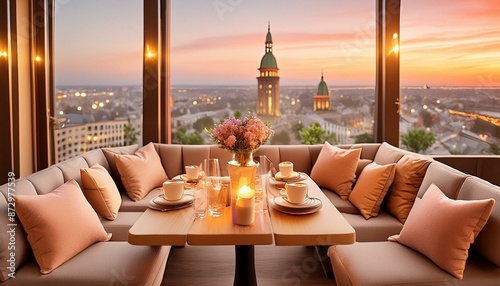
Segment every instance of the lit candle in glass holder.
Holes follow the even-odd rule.
[[[249,225],[253,223],[255,218],[255,190],[254,190],[247,186],[242,186],[239,190],[237,195],[236,204],[236,224],[241,225]]]

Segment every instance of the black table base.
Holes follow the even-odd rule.
[[[234,286],[256,286],[257,284],[255,266],[255,246],[251,245],[236,245],[235,248],[235,263],[236,261],[235,269]]]

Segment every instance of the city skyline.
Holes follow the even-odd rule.
[[[274,49],[283,85],[318,85],[322,70],[329,86],[375,85],[375,1],[359,1],[352,3],[345,1],[271,1],[180,1],[172,0],[171,53],[171,73],[172,85],[255,85],[260,60],[264,53],[263,45],[269,20],[274,43]],[[424,1],[404,1],[401,10],[401,86],[421,86],[425,84],[432,86],[499,86],[497,53],[500,34],[498,30],[500,8],[492,0],[454,2],[449,0],[436,2]],[[142,77],[142,1],[73,1],[58,4],[56,12],[56,85],[127,85],[140,84]],[[113,31],[110,39],[108,28]]]

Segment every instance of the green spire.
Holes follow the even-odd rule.
[[[321,80],[318,86],[317,96],[318,95],[329,95],[329,91],[326,82],[324,81],[323,72],[322,73]]]

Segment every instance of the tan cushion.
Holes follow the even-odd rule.
[[[427,169],[431,161],[429,160],[408,155],[404,155],[397,163],[394,181],[389,190],[384,201],[386,210],[397,218],[403,223],[405,222],[414,202]]]
[[[75,180],[71,180],[46,195],[20,195],[16,197],[16,208],[17,214],[27,234],[28,239],[42,274],[47,274],[88,247],[96,242],[109,240],[111,236],[106,233],[97,215],[85,198],[79,186]]]
[[[444,270],[448,272],[457,278],[462,280],[468,253],[468,249],[486,223],[492,211],[494,203],[494,199],[474,200],[453,200],[444,195],[436,185],[432,184],[424,195],[421,200],[417,200],[414,205],[400,234],[388,238],[392,241],[397,241],[402,244],[414,249],[426,256]]]
[[[364,168],[359,177],[354,188],[348,198],[351,203],[358,209],[365,219],[376,216],[378,215],[382,202],[389,188],[393,181],[396,167],[396,164],[380,165],[374,163],[370,163]]]
[[[500,269],[472,251],[468,259],[463,279],[459,280],[441,269],[429,259],[417,252],[400,244],[384,241],[386,242],[374,242],[356,243],[348,245],[333,245],[328,250],[328,255],[331,260],[335,276],[336,285],[397,285],[401,286],[442,285],[499,285]]]
[[[38,267],[33,260],[17,270],[16,279],[12,279],[5,285],[39,286],[111,286],[139,285],[156,286],[161,285],[165,270],[165,266],[171,246],[143,246],[131,245],[127,242],[110,242],[104,242],[96,243],[86,249],[59,267],[49,275],[41,275],[37,269]]]
[[[130,198],[134,201],[140,200],[150,192],[154,188],[162,186],[162,183],[168,179],[159,156],[154,147],[153,143],[150,143],[136,151],[134,155],[121,155],[115,154],[116,165],[127,193]]]
[[[113,220],[117,217],[122,200],[116,185],[113,179],[105,168],[99,164],[95,164],[90,168],[84,168],[80,169],[84,195],[97,213],[106,219]]]
[[[344,200],[348,199],[353,184],[355,180],[355,174],[361,152],[361,149],[357,149],[345,150],[332,145],[327,142],[325,142],[316,162],[312,169],[310,177],[315,181],[318,186],[330,189],[337,193]]]
[[[343,213],[342,214],[349,224],[355,229],[357,242],[378,241],[387,241],[387,238],[392,235],[399,234],[403,226],[403,224],[393,216],[385,211],[381,210],[378,215],[367,220],[363,216],[359,214]]]

